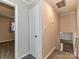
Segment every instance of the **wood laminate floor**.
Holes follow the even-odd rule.
[[[11,42],[0,43],[0,59],[14,59],[14,41],[9,41]]]

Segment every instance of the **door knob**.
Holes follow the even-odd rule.
[[[37,37],[37,35],[34,36]]]

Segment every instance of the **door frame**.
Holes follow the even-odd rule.
[[[6,0],[1,0],[0,2],[1,2],[7,5],[14,7],[15,13],[14,11],[15,15],[15,29],[16,27],[15,32],[15,59],[18,59],[18,6],[15,4]]]

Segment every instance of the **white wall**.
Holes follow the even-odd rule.
[[[18,36],[17,43],[17,47],[18,51],[17,49],[18,57],[19,59],[22,55],[23,56],[28,53],[29,50],[27,49],[29,48],[28,43],[29,38],[28,33],[28,5],[26,4],[21,0],[6,0],[12,3],[17,5],[18,7],[18,15],[17,13],[18,19],[17,18],[18,24],[17,22],[18,26],[17,30],[18,28],[18,34],[17,32]]]
[[[42,17],[43,29],[43,34],[42,38],[43,36],[42,41],[43,41],[42,43],[43,45],[42,44],[43,48],[42,46],[43,52],[43,59],[47,57],[49,53],[57,47],[59,43],[59,19],[58,15],[57,15],[52,7],[48,2],[44,1],[42,7],[43,8],[42,11],[43,19]]]

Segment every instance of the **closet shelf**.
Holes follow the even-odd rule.
[[[10,19],[14,19],[13,15],[12,17],[6,16],[0,16],[1,17]]]

